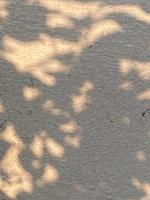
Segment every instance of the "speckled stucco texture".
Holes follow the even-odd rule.
[[[150,0],[105,0],[101,1],[49,0],[0,0],[0,200],[127,200],[150,200],[150,194]]]

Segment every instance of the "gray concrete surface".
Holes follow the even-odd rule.
[[[102,1],[32,0],[0,0],[0,200],[9,200],[13,199],[20,200],[150,200],[150,195],[150,0],[106,0]]]

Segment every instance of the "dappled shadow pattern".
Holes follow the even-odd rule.
[[[0,199],[70,199],[116,199],[121,200],[125,199],[148,200],[150,195],[149,145],[150,129],[150,61],[149,57],[150,49],[149,37],[150,27],[149,1],[116,1],[77,1],[57,0],[53,1],[41,0],[0,0],[0,137]]]

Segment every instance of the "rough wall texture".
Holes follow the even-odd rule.
[[[150,200],[150,195],[150,0],[106,0],[100,1],[88,0],[0,0],[0,200],[9,200],[13,199],[20,200]]]

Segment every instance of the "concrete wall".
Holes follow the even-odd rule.
[[[0,200],[56,200],[150,200],[150,93],[150,0],[105,0],[101,1],[49,0],[0,0]]]

